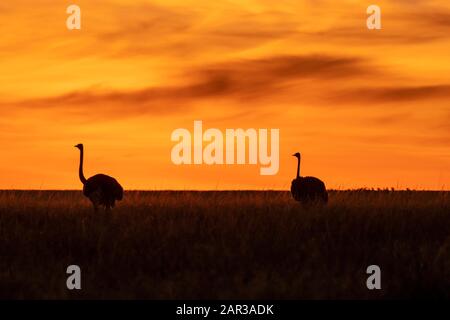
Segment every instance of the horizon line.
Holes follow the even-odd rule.
[[[290,190],[284,189],[125,189],[124,192],[290,192]],[[446,192],[450,192],[450,189],[416,189],[404,188],[400,189],[392,188],[350,188],[346,189],[327,189],[327,191],[335,192],[352,191],[380,191],[387,192],[385,191],[394,192],[398,191],[405,192]],[[33,192],[49,192],[53,191],[74,192],[82,192],[82,189],[0,189],[0,192],[8,191]]]

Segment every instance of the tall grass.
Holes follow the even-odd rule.
[[[89,202],[78,191],[0,191],[0,298],[14,299],[93,298],[144,299],[257,299],[333,299],[450,298],[450,197],[448,192],[332,191],[328,206],[315,205],[304,207],[293,201],[288,192],[192,192],[186,191],[128,192],[122,202],[109,214],[94,214]],[[82,268],[82,291],[66,290],[66,267],[73,263]],[[366,287],[366,267],[372,264],[380,265],[382,273],[382,290],[369,291]]]

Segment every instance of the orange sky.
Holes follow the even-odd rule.
[[[382,187],[429,189],[450,189],[450,5],[449,1],[376,1],[382,10],[382,31],[371,31],[366,28],[366,8],[373,2],[313,0],[306,1],[240,0],[219,1],[189,0],[78,0],[71,2],[56,0],[17,0],[0,3],[0,139],[2,150],[0,161],[0,188],[37,189],[81,188],[77,174],[78,150],[72,146],[84,142],[86,154],[85,171],[86,177],[100,172],[113,175],[128,189],[288,189],[295,174],[296,161],[290,154],[302,151],[302,174],[318,176],[331,188]],[[231,166],[177,166],[171,163],[171,132],[177,128],[193,129],[193,120],[202,120],[204,128],[280,128],[280,170],[276,176],[259,176],[259,165]],[[66,30],[66,7],[74,2],[82,9],[82,31]]]

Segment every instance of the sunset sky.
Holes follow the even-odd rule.
[[[0,142],[3,150],[0,159],[0,189],[74,189],[82,187],[77,174],[79,153],[74,144],[85,144],[85,176],[101,172],[113,175],[127,189],[288,189],[296,170],[296,159],[290,155],[299,150],[302,154],[302,174],[321,177],[329,188],[389,187],[419,189],[450,189],[450,4],[449,0],[429,1],[356,1],[300,0],[284,1],[262,0],[76,0],[72,2],[59,0],[16,0],[0,2]],[[206,165],[176,166],[171,161],[171,132],[179,127],[193,130],[193,120],[202,120],[204,128],[280,128],[280,171],[274,176],[259,176],[259,165]],[[66,27],[66,8],[74,2],[82,9],[82,30],[69,31]],[[368,30],[366,8],[375,2],[382,9],[382,30]]]

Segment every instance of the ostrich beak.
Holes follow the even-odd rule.
[[[296,155],[297,154],[293,154],[291,155],[295,157]]]

